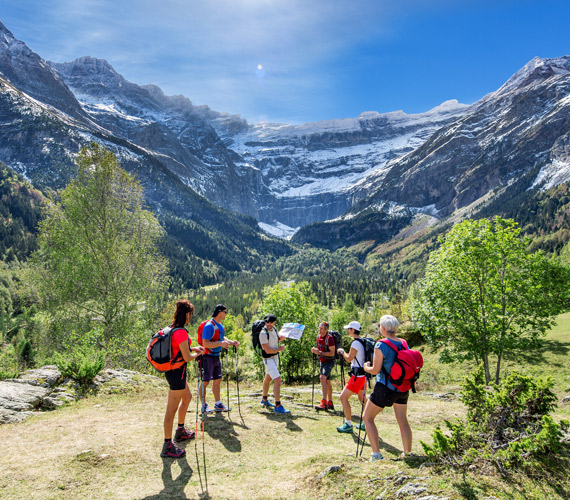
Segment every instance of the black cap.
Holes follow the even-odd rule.
[[[212,315],[212,317],[216,317],[220,312],[227,311],[227,309],[223,304],[219,304],[215,306],[214,311]]]
[[[274,323],[277,319],[278,318],[274,315],[272,314],[268,314],[264,317],[264,321],[267,322]]]

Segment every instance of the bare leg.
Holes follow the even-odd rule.
[[[182,396],[180,405],[178,409],[178,424],[184,424],[187,411],[192,398],[192,396],[187,382],[186,387],[182,392]]]
[[[327,398],[325,398],[329,401],[332,401],[333,393],[332,387],[332,383],[330,379],[327,379],[326,382],[326,386],[327,390],[326,395],[327,393]]]
[[[178,405],[183,395],[184,389],[182,390],[176,390],[178,391],[169,390],[168,398],[167,402],[167,406],[163,422],[165,439],[172,439],[172,428],[174,420],[175,415],[178,408]]]
[[[202,381],[200,385],[200,398],[202,405],[206,403],[206,397],[205,399],[206,390],[209,384],[209,381]]]
[[[220,401],[221,401],[221,386],[222,378],[213,380],[213,382],[212,389],[215,400],[215,402]]]
[[[351,421],[352,412],[349,400],[350,397],[355,394],[355,393],[346,388],[341,392],[340,399],[343,409],[345,420]]]
[[[412,431],[407,418],[407,404],[394,404],[393,406],[395,415],[400,429],[401,436],[403,447],[403,451],[410,454],[412,446]]]
[[[327,398],[327,380],[325,375],[320,375],[320,379],[322,388],[322,399],[326,400]]]
[[[376,453],[380,451],[379,446],[379,437],[377,428],[374,421],[375,417],[383,410],[383,408],[375,405],[369,400],[368,400],[365,407],[363,416],[363,420],[365,424],[366,432],[368,436],[372,451]]]
[[[273,380],[274,383],[273,390],[275,401],[280,401],[280,393],[281,381],[281,377],[279,377]]]
[[[268,396],[269,392],[270,382],[271,382],[271,378],[269,374],[266,374],[263,381],[262,391],[262,395],[265,397]]]

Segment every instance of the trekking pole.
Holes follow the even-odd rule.
[[[235,360],[236,383],[237,392],[237,396],[238,408],[239,414],[243,421],[243,418],[241,414],[240,400],[239,389],[239,380],[238,361],[238,357],[237,348],[238,347],[234,346]]]
[[[315,379],[315,374],[316,360],[316,356],[317,355],[313,354],[313,361],[312,380],[312,392],[311,407],[313,407],[314,403],[314,399]]]
[[[227,396],[227,407],[228,413],[230,409],[229,390],[229,377],[228,366],[228,362],[227,358],[229,356],[227,348],[224,353],[224,362],[226,374],[226,378]]]
[[[198,440],[197,436],[198,432],[198,406],[201,398],[198,394],[197,400],[196,415],[196,426],[195,449],[196,461],[197,465],[201,489],[204,494],[204,488],[203,484],[199,458],[198,453]],[[202,359],[200,356],[197,360],[198,366],[198,386],[197,393],[203,394],[201,389],[203,374],[202,363]],[[203,443],[202,452],[203,458],[204,470],[205,472],[205,455],[204,432],[204,419],[202,416],[202,439]],[[206,482],[206,492],[207,490],[207,480]]]
[[[368,378],[365,382],[363,396],[361,403],[361,410],[359,428],[358,440],[357,441],[356,457],[357,459],[359,455],[358,450],[360,444],[360,440],[362,421],[364,406],[366,398],[366,385],[368,382]],[[361,456],[366,438],[366,431],[362,440],[362,444],[360,452],[360,456]]]

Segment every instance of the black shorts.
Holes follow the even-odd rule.
[[[185,363],[182,367],[172,370],[165,372],[165,377],[169,384],[171,390],[181,390],[185,389],[186,385],[186,368],[187,364]]]
[[[333,368],[334,368],[335,363],[334,359],[333,361],[329,361],[324,363],[321,363],[320,374],[321,375],[325,375],[328,381],[331,377],[331,373]]]
[[[221,361],[219,356],[204,355],[198,360],[201,364],[202,374],[202,380],[205,381],[217,380],[222,378],[222,370]]]
[[[373,391],[369,397],[370,401],[375,405],[382,408],[386,407],[390,407],[394,404],[407,404],[409,396],[409,391],[404,392],[400,392],[396,390],[392,390],[382,383],[376,383]]]

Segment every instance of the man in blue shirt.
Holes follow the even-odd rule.
[[[216,305],[211,319],[205,325],[202,332],[202,344],[206,349],[206,353],[202,357],[202,364],[201,368],[202,376],[202,382],[200,388],[200,395],[202,406],[202,413],[207,413],[211,412],[206,401],[205,392],[210,381],[213,381],[212,390],[215,399],[214,410],[219,412],[227,410],[226,406],[222,403],[220,394],[221,392],[222,370],[220,355],[222,348],[227,349],[231,346],[238,347],[240,342],[225,338],[225,332],[222,323],[226,316],[227,312],[227,308],[221,304]]]

